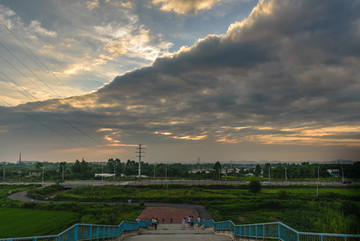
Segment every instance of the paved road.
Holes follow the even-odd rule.
[[[131,236],[125,238],[124,241],[169,241],[167,240],[176,241],[190,241],[188,240],[195,241],[230,241],[231,239],[227,236],[217,235],[213,234],[212,230],[204,230],[200,227],[194,227],[194,230],[187,228],[184,231],[179,224],[166,224],[164,225],[159,225],[158,230],[141,230],[139,235],[135,235]]]
[[[140,186],[157,184],[162,185],[171,184],[194,185],[246,185],[250,182],[244,181],[229,181],[203,180],[152,180],[130,181],[105,181],[87,180],[81,181],[67,181],[61,184],[66,187],[72,187],[88,185],[97,186],[105,185]],[[310,182],[304,181],[302,182],[261,182],[265,186],[269,185],[274,186],[278,186],[301,185],[310,185],[333,186],[343,186],[360,185],[360,182],[354,182],[351,184],[343,184],[339,182],[318,182],[314,181]],[[0,185],[29,185],[38,184],[43,186],[47,186],[55,184],[54,182],[15,182],[17,183],[0,182]]]

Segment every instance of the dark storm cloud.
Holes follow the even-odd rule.
[[[111,129],[113,139],[121,141],[133,141],[140,135],[155,138],[195,140],[205,140],[236,143],[245,141],[249,142],[270,143],[271,139],[279,143],[312,144],[311,139],[321,139],[326,144],[358,145],[360,92],[360,44],[360,3],[356,1],[343,1],[284,0],[280,1],[261,1],[245,21],[232,24],[225,36],[208,36],[192,47],[181,51],[170,57],[157,59],[151,67],[139,69],[115,78],[111,83],[91,94],[67,100],[100,128]],[[80,125],[70,112],[65,112],[68,106],[49,100],[46,104],[54,110],[61,110],[67,116]],[[31,103],[21,107],[28,112],[33,107]],[[316,130],[322,131],[317,135],[308,134]],[[332,135],[327,128],[335,128]],[[92,130],[91,134],[102,135],[96,131]],[[101,116],[102,122],[97,119],[97,115]],[[347,134],[340,134],[343,129]]]

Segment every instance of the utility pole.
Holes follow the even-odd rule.
[[[43,165],[42,176],[42,182],[44,185],[44,167]]]
[[[64,182],[64,165],[62,165],[62,179]]]
[[[344,183],[344,174],[343,167],[341,167],[342,171],[342,183]]]
[[[3,172],[3,181],[5,184],[5,165],[4,163]]]
[[[269,163],[269,172],[268,170],[269,174],[269,183],[270,181],[270,173],[271,165]]]
[[[197,171],[200,171],[200,157],[198,157],[197,164]]]
[[[225,184],[227,184],[227,165],[225,168]]]
[[[319,179],[319,165],[318,167],[318,177],[317,190],[317,196],[318,198],[318,193]]]
[[[154,181],[156,178],[156,162],[154,165]]]
[[[165,178],[167,187],[167,191],[168,193],[168,188],[167,175],[167,166],[165,163]]]
[[[114,182],[116,178],[116,161],[113,162],[114,168]]]
[[[104,178],[103,173],[103,167],[104,167],[102,163],[101,162],[102,170],[102,177],[101,175],[102,179],[102,183],[103,181],[103,176]]]
[[[287,170],[285,165],[285,177],[287,181]]]

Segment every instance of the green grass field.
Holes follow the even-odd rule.
[[[33,210],[31,209],[7,208],[0,208],[0,238],[2,238],[32,236],[46,235],[53,234],[57,234],[69,227],[75,223],[79,220],[79,216],[77,213],[62,211]]]
[[[205,206],[218,221],[231,220],[238,224],[242,224],[281,221],[299,231],[311,232],[350,233],[360,234],[360,186],[325,187],[320,185],[318,197],[316,193],[316,186],[288,186],[284,187],[264,186],[259,194],[249,193],[247,186],[201,186],[169,185],[168,189],[163,185],[141,186],[108,186],[85,186],[58,193],[55,200],[67,200],[72,202],[40,204],[32,202],[25,203],[17,202],[4,198],[0,199],[0,232],[3,236],[3,230],[15,231],[20,226],[22,231],[10,235],[17,236],[40,235],[59,232],[77,222],[99,224],[110,224],[117,225],[123,220],[133,221],[143,210],[143,206],[118,204],[110,207],[106,202],[126,202],[131,199],[135,202],[163,202],[200,204]],[[54,226],[50,226],[51,222],[41,223],[46,212],[54,212],[53,216],[60,215],[54,222]],[[62,227],[56,221],[67,217],[65,213],[71,216],[66,220],[61,222]],[[30,221],[30,224],[18,224],[15,220]],[[23,230],[36,230],[31,234],[24,233]],[[82,201],[91,201],[97,203],[82,203]],[[13,211],[5,215],[6,210],[13,210]],[[39,231],[34,227],[39,224]]]
[[[57,195],[59,199],[96,201],[125,201],[130,198],[134,201],[141,202],[162,202],[185,203],[194,203],[206,206],[217,220],[221,221],[230,219],[237,224],[242,224],[281,221],[299,231],[310,232],[355,233],[360,233],[360,187],[356,186],[348,186],[334,187],[320,186],[317,197],[317,188],[313,186],[287,186],[285,187],[263,186],[261,192],[255,195],[249,192],[246,186],[191,186],[169,185],[167,190],[166,186],[156,185],[152,186],[133,187],[113,186],[91,187],[79,187]]]

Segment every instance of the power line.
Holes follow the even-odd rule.
[[[31,70],[15,55],[7,48],[0,42],[0,46],[1,46],[6,50],[13,56],[24,66],[39,80],[48,88],[58,97],[60,102],[64,102],[70,106],[72,105],[66,101],[54,90],[49,86],[44,82],[46,81],[41,80],[39,76],[37,75]],[[19,73],[24,77],[27,79],[41,90],[44,92],[47,92],[44,90],[38,85],[29,78],[17,68],[2,56],[0,55],[1,58]],[[75,112],[78,116],[77,118],[82,121],[84,121],[90,126],[93,128],[97,128],[95,125],[81,117],[81,115],[79,115],[75,110],[74,114]]]
[[[23,43],[21,39],[19,39],[15,33],[4,24],[2,20],[0,20],[2,24],[15,38],[30,54],[31,55],[26,54],[25,50],[24,53],[35,62],[38,66],[44,70],[41,66],[43,66],[47,71],[50,74],[67,90],[73,95],[75,95],[70,88],[67,87],[61,80],[57,78],[49,68],[42,62],[40,58],[39,58]],[[36,59],[38,62],[38,63],[35,61]],[[16,43],[15,44],[19,47]],[[40,64],[40,65],[38,64],[39,62]]]
[[[27,56],[33,60],[33,62],[43,70],[44,70],[44,67],[48,73],[59,83],[74,96],[76,95],[70,90],[72,89],[69,88],[58,78],[54,74],[39,57],[30,50],[23,42],[20,38],[18,38],[14,32],[4,24],[4,22],[0,20],[2,24],[15,38],[30,54],[30,57],[24,50],[24,52],[26,55]],[[99,120],[104,124],[105,124],[104,120],[90,109],[86,109],[89,111],[93,113],[95,117]],[[20,49],[19,45],[14,42],[12,43],[15,43]],[[37,63],[39,62],[40,64]]]
[[[55,115],[58,117],[62,118],[64,122],[79,132],[92,140],[96,143],[101,145],[102,143],[99,142],[94,138],[89,135],[73,124],[66,120],[63,116],[58,113],[54,112],[50,112],[53,114],[51,115]],[[30,96],[34,99],[38,101],[37,103],[41,105],[46,108],[48,107],[44,104],[44,103],[40,101],[34,96],[26,90],[24,89],[18,84],[10,78],[4,73],[0,70],[1,75],[2,74],[18,86],[18,87],[22,89],[22,91],[21,93],[18,89],[14,88],[16,90],[20,93],[24,95],[24,96],[28,98],[23,92],[27,93]],[[10,86],[12,87],[11,84]]]
[[[19,73],[23,76],[28,79],[34,84],[41,90],[45,92],[41,87],[36,84],[24,74],[2,56],[0,54],[0,58],[1,58],[12,67]],[[84,135],[88,137],[94,141],[99,144],[99,142],[95,139],[87,134],[79,128],[62,118],[66,123],[75,129],[80,132]],[[22,63],[18,58],[14,55],[0,42],[0,46],[4,47],[6,50],[14,56]],[[40,102],[37,98],[32,95],[27,91],[23,90],[24,91],[35,99]],[[6,75],[2,72],[0,72],[10,80],[11,79],[11,78]],[[84,121],[82,118],[78,118],[79,120]],[[63,100],[59,100],[62,101],[63,101],[70,105],[70,104]],[[14,84],[16,82],[13,80],[11,80]],[[95,125],[90,126],[93,127],[95,127]],[[44,104],[42,105],[45,107],[46,107]],[[54,113],[55,114],[59,115],[60,114]],[[17,84],[17,86],[21,86],[19,85]],[[33,73],[35,72],[30,71]],[[54,93],[56,93],[55,90]],[[25,66],[24,63],[23,65]],[[42,82],[44,83],[43,80]],[[49,88],[51,89],[50,86]],[[60,95],[59,97],[61,98]]]
[[[59,79],[58,79],[50,69],[19,39],[14,32],[10,29],[1,21],[3,25],[17,40],[27,51],[30,55],[24,51],[25,55],[29,57],[32,61],[44,71],[44,67],[50,75],[59,83],[72,94],[73,94],[71,90]],[[27,65],[8,48],[0,42],[0,46],[8,52],[12,56],[34,76],[38,80],[50,90],[54,94],[58,97],[60,102],[64,102],[71,106],[73,106],[65,100],[52,88],[44,81]],[[38,101],[44,108],[48,107],[18,84],[3,72],[1,71],[2,74],[16,86],[11,85],[9,82],[5,81],[9,86],[13,88],[20,93],[30,100],[32,99]],[[66,124],[70,126],[79,132],[83,135],[92,140],[98,144],[103,145],[78,127],[68,121],[62,116],[57,113],[53,113],[53,115],[60,116]],[[39,89],[45,92],[40,86],[29,78],[9,61],[7,59],[0,55],[1,58],[10,66],[14,69],[21,75],[27,79]],[[75,110],[74,110],[73,114],[77,114],[77,118],[82,121],[88,124],[89,126],[97,128],[97,126],[88,120],[84,118]],[[104,123],[104,121],[95,113],[93,113],[95,117]],[[77,101],[76,97],[74,101]],[[15,43],[18,47],[20,46]],[[6,102],[8,105],[10,104]]]
[[[12,106],[6,101],[2,98],[0,96],[0,100],[2,101],[10,107],[15,109],[17,111],[23,114],[28,118],[36,122],[50,130],[56,134],[60,135],[65,138],[73,142],[78,144],[83,147],[84,147],[89,150],[97,153],[104,154],[91,148],[87,147],[81,143],[63,134],[50,126],[34,117],[22,110],[16,107]]]

